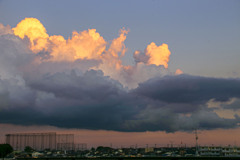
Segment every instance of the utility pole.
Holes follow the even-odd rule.
[[[199,155],[198,150],[198,133],[196,128],[195,132],[195,136],[196,144],[196,151],[195,155],[198,156]]]

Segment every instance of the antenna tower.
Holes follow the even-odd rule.
[[[196,144],[196,156],[198,156],[199,155],[198,150],[198,133],[196,128],[195,132],[195,136]]]

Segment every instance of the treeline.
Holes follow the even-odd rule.
[[[0,158],[3,158],[9,154],[9,153],[13,152],[13,149],[11,145],[7,144],[0,144]]]

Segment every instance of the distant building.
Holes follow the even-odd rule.
[[[222,147],[221,149],[221,147],[211,146],[203,146],[199,147],[199,155],[202,156],[220,156],[221,154]]]
[[[72,134],[57,134],[56,137],[56,146],[57,144],[56,149],[59,150],[74,150],[74,135]]]
[[[10,144],[13,148],[15,150],[25,150],[23,149],[27,146],[29,146],[35,150],[41,151],[39,150],[49,149],[53,150],[56,149],[69,150],[73,150],[74,148],[74,135],[72,134],[57,134],[54,132],[50,132],[48,133],[23,133],[7,134],[6,137],[6,143]]]
[[[230,157],[235,156],[240,156],[240,147],[236,147],[228,146],[227,147],[223,147],[222,150],[222,155],[225,156],[232,156]]]
[[[80,150],[78,151],[81,151],[87,150],[87,144],[85,143],[78,143],[73,146],[75,146],[74,150],[76,151]]]
[[[152,147],[148,147],[146,148],[145,149],[145,153],[152,152],[154,152],[154,148]]]
[[[215,146],[203,146],[199,148],[199,152],[200,156],[232,156],[230,157],[235,156],[239,156],[240,158],[240,147],[229,146],[225,147]]]

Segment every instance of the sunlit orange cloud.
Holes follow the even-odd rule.
[[[124,56],[126,49],[124,42],[129,31],[124,29],[124,28],[120,30],[119,38],[113,39],[107,51],[106,48],[107,44],[103,37],[98,33],[97,34],[96,29],[89,29],[79,33],[75,31],[72,33],[72,37],[67,40],[65,40],[63,36],[57,35],[49,36],[45,28],[39,20],[35,18],[26,18],[19,23],[18,23],[16,27],[12,29],[15,35],[23,39],[27,36],[30,41],[30,49],[36,53],[42,50],[45,50],[51,53],[52,60],[57,61],[68,60],[66,61],[80,59],[96,59],[107,58],[105,59],[114,58],[119,58],[119,53],[121,53],[121,56]],[[148,64],[163,65],[166,69],[168,66],[169,57],[171,53],[168,48],[168,44],[163,44],[158,46],[153,42],[147,46],[146,51],[146,55],[149,56]],[[108,53],[104,56],[101,56],[103,52]],[[120,67],[118,62],[118,68]]]
[[[73,31],[72,37],[73,38],[68,40],[68,45],[69,45],[75,50],[76,54],[74,58],[75,59],[81,59],[88,58],[86,59],[100,58],[98,57],[102,54],[106,47],[106,43],[104,39],[100,35],[100,34],[96,32],[96,29],[89,29],[88,31],[84,31],[80,33],[74,32]]]
[[[39,20],[35,18],[26,18],[19,23],[18,23],[16,27],[11,30],[13,30],[15,35],[18,36],[23,39],[23,38],[28,37],[30,41],[30,48],[34,53],[38,52],[42,50],[47,47],[46,46],[48,41],[49,36],[46,32],[46,30],[45,28]]]
[[[65,41],[64,37],[55,35],[50,37],[49,39],[51,43],[51,48],[50,52],[52,57],[51,61],[73,61],[79,59],[99,59],[101,54],[102,54],[106,47],[106,43],[104,39],[99,35],[101,34],[97,33],[95,29],[89,29],[88,31],[84,31],[79,33],[75,31],[72,34],[72,38]]]
[[[47,33],[45,28],[39,20],[35,18],[26,18],[19,23],[18,23],[16,27],[12,29],[15,35],[23,39],[27,36],[30,41],[30,49],[35,53],[44,50],[50,52],[52,57],[51,61],[72,61],[78,59],[95,59],[99,57],[105,49],[106,45],[105,41],[95,29],[89,29],[88,31],[84,31],[79,33],[75,31],[72,34],[72,39],[65,40],[63,36],[57,35],[49,36]]]
[[[121,58],[124,56],[127,49],[124,43],[127,35],[129,31],[125,29],[121,29],[117,38],[113,39],[110,43],[106,42],[102,36],[94,29],[89,29],[81,32],[73,31],[71,37],[67,39],[60,35],[55,35],[49,36],[45,28],[39,20],[35,18],[25,18],[12,29],[15,35],[20,37],[22,39],[26,38],[29,39],[29,48],[35,53],[42,51],[49,53],[49,57],[44,59],[36,58],[35,62],[39,64],[46,61],[62,62],[63,61],[72,62],[79,59],[98,60],[102,62],[101,64],[91,69],[101,69],[104,73],[106,75],[121,82],[126,82],[126,80],[119,79],[120,72],[127,72],[127,74],[134,72],[134,68],[139,65],[133,66],[127,66],[123,65]],[[143,65],[154,65],[158,66],[162,65],[166,68],[168,68],[169,57],[171,53],[168,48],[168,44],[163,44],[158,46],[153,42],[147,46],[144,53],[148,60]]]
[[[179,69],[177,69],[175,73],[175,75],[178,75],[183,74],[183,71]]]
[[[109,49],[105,50],[101,57],[101,59],[102,63],[96,68],[92,68],[95,69],[99,69],[103,71],[105,76],[106,75],[109,76],[114,79],[117,80],[124,85],[126,85],[124,78],[122,77],[120,73],[123,71],[125,71],[132,68],[132,66],[124,66],[122,63],[121,57],[125,55],[126,49],[124,42],[126,38],[126,33],[127,35],[128,31],[124,29],[121,29],[119,33],[119,37],[113,39],[109,47]]]
[[[102,57],[103,62],[105,62],[99,67],[102,69],[107,70],[110,72],[111,72],[110,70],[114,69],[119,70],[122,68],[124,68],[126,67],[122,65],[122,62],[120,58],[122,55],[123,57],[126,51],[126,48],[124,42],[126,39],[126,35],[128,32],[127,30],[123,29],[121,29],[119,35],[119,37],[115,39],[113,39],[111,44],[109,48]],[[120,57],[119,54],[119,53],[121,53]]]
[[[36,53],[42,50],[48,51],[52,57],[50,60],[55,61],[73,61],[79,59],[103,59],[101,58],[110,59],[119,59],[118,52],[123,56],[126,50],[124,43],[128,31],[121,28],[119,37],[113,40],[108,50],[105,49],[107,44],[103,37],[98,33],[97,34],[96,29],[90,29],[80,32],[79,33],[75,31],[72,33],[72,37],[67,40],[65,40],[63,36],[59,35],[55,35],[51,36],[48,35],[45,28],[39,20],[35,18],[26,18],[19,23],[18,23],[16,27],[12,29],[15,35],[23,39],[26,37],[30,40],[30,49],[35,53]],[[106,54],[105,56],[101,56],[104,51]],[[116,66],[120,67],[118,62]]]
[[[148,64],[153,64],[158,65],[156,66],[162,65],[166,68],[168,68],[168,65],[169,57],[171,53],[168,48],[168,45],[167,44],[163,44],[159,46],[158,46],[153,42],[147,46],[146,51],[146,55],[149,56]]]
[[[121,52],[121,56],[125,56],[124,55],[126,51],[126,46],[125,48],[124,42],[126,39],[126,33],[127,35],[129,31],[128,31],[123,28],[123,29],[120,30],[120,34],[119,37],[113,40],[110,47],[109,47],[108,51],[112,56],[117,57],[118,57],[118,53]]]

